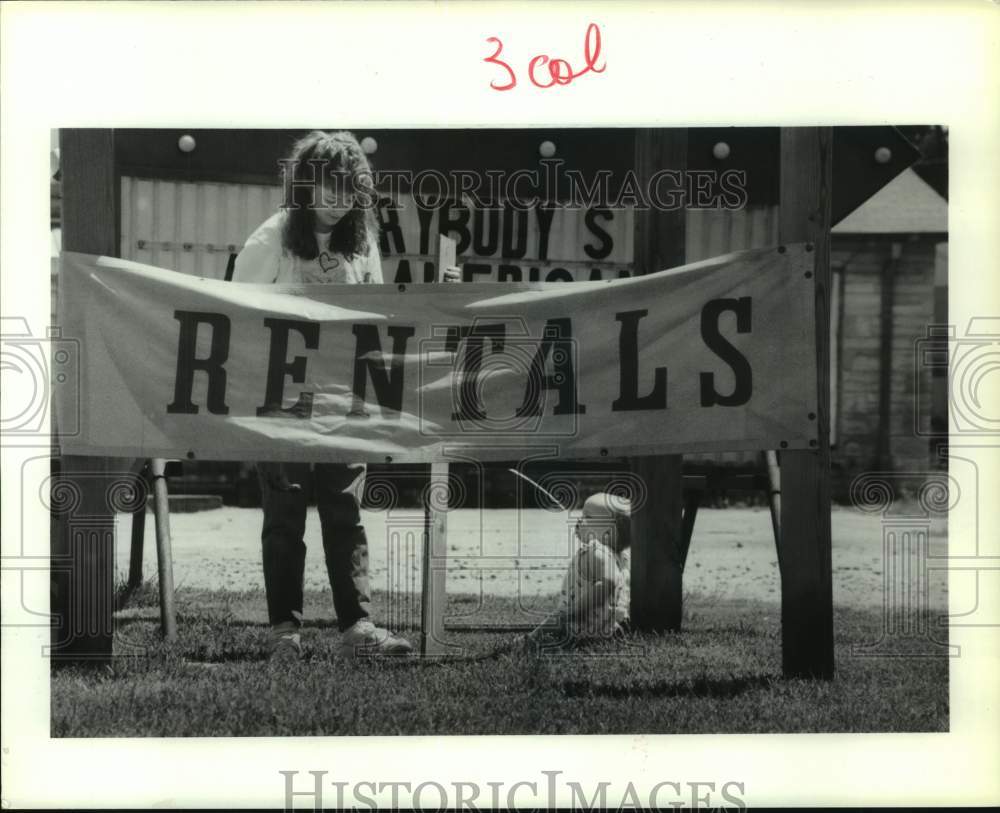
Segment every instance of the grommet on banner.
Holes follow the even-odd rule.
[[[887,147],[883,146],[876,149],[874,155],[875,161],[880,164],[888,164],[892,158],[892,151]]]
[[[725,160],[731,153],[730,145],[723,141],[719,141],[713,147],[713,156],[718,160]]]
[[[378,148],[377,140],[370,136],[366,136],[361,140],[360,145],[365,154],[370,155],[375,153]]]
[[[196,141],[191,135],[186,134],[179,137],[177,144],[178,148],[181,152],[188,153],[192,152],[196,147]]]
[[[556,154],[556,146],[551,140],[545,140],[540,143],[539,148],[539,154],[544,158],[550,158]]]

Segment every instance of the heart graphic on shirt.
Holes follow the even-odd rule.
[[[319,256],[318,260],[321,267],[326,274],[340,267],[340,260],[326,252],[322,252]]]

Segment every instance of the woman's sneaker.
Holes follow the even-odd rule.
[[[413,648],[409,641],[377,626],[367,619],[361,619],[342,633],[341,642],[341,654],[346,657],[362,657],[376,655],[405,655],[411,653]]]

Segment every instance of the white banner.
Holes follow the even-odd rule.
[[[251,285],[196,278],[124,260],[64,253],[60,281],[60,327],[79,368],[69,374],[74,386],[57,387],[61,451],[67,454],[178,458],[373,461],[522,458],[533,453],[569,457],[809,447],[817,432],[813,254],[800,244],[733,254],[643,277],[600,282],[413,285]]]

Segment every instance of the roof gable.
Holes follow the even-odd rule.
[[[911,169],[907,169],[831,229],[834,234],[853,233],[881,234],[896,233],[947,233],[947,201]]]

